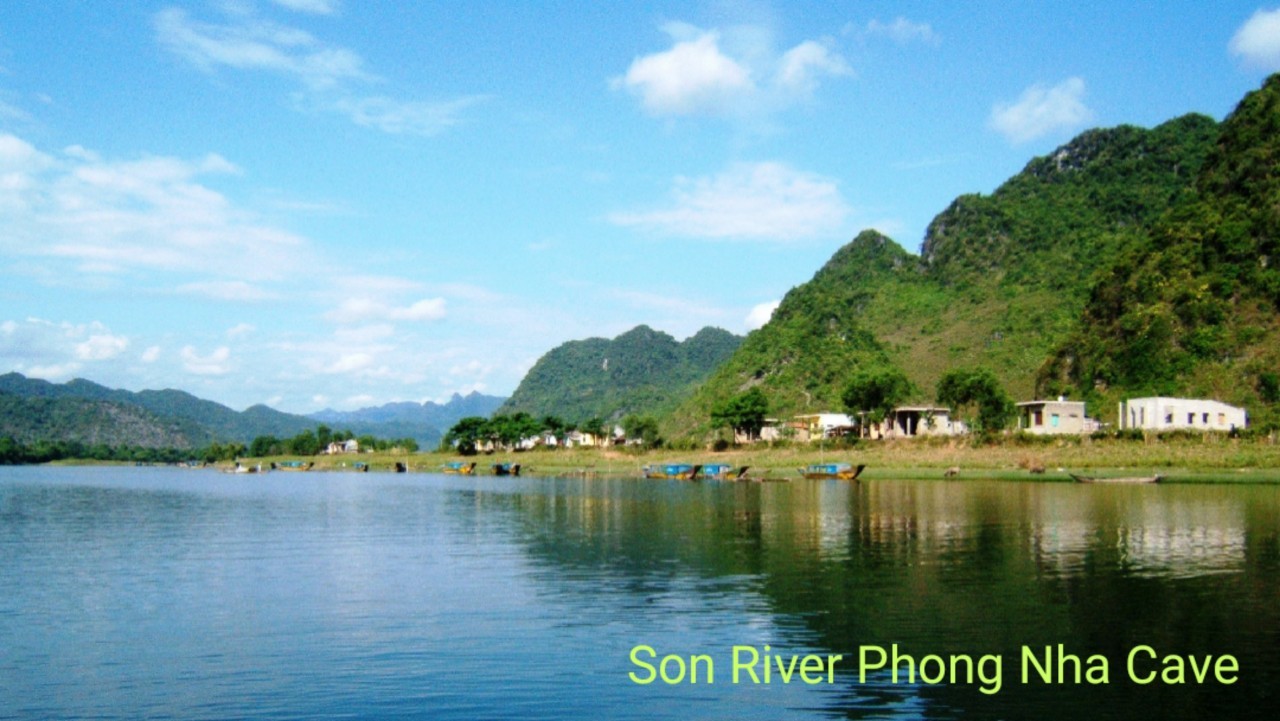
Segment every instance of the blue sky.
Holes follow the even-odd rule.
[[[1090,126],[1153,125],[1191,111],[1220,118],[1280,64],[1280,8],[1240,2],[955,3],[847,2],[822,3],[358,2],[354,0],[212,0],[112,3],[48,0],[0,7],[0,369],[62,382],[78,376],[123,389],[180,388],[239,409],[260,402],[291,412],[449,398],[456,391],[508,395],[539,356],[566,340],[615,335],[643,322],[682,339],[708,324],[743,333],[765,321],[770,307],[862,229],[874,226],[916,252],[931,219],[961,193],[989,192],[1028,163]]]

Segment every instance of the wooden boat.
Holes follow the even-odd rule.
[[[353,468],[358,472],[368,472],[369,468],[369,464],[364,462],[353,462]]]
[[[702,465],[674,463],[672,464],[662,464],[646,465],[641,469],[645,478],[650,479],[681,480],[696,480]]]
[[[444,464],[442,468],[443,473],[448,474],[474,475],[474,471],[477,464],[476,462],[451,461]]]
[[[508,463],[497,463],[492,466],[493,474],[499,476],[519,476],[521,467],[519,463],[514,464]]]
[[[1112,484],[1133,484],[1158,483],[1162,478],[1162,476],[1155,474],[1148,476],[1116,477],[1097,477],[1083,476],[1075,474],[1069,474],[1076,482],[1083,483]]]
[[[393,469],[395,473],[405,473],[408,471],[408,467],[406,463],[402,461],[395,461]]]
[[[313,462],[297,460],[289,460],[287,461],[272,462],[270,466],[272,470],[291,471],[308,471],[313,467]]]
[[[745,478],[749,466],[735,466],[728,464],[703,464],[698,477],[713,480],[736,480]]]
[[[865,464],[860,464],[856,466],[846,463],[826,463],[822,464],[812,464],[797,470],[803,478],[815,480],[857,480],[861,473],[866,468]]]

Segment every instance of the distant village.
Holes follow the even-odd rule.
[[[853,437],[871,440],[965,435],[971,432],[964,421],[952,417],[952,409],[936,406],[913,405],[896,407],[881,421],[870,421],[865,414],[822,412],[797,415],[785,420],[770,417],[755,437],[738,430],[734,432],[734,444],[788,440],[806,442]],[[1118,430],[1140,430],[1156,432],[1182,430],[1225,432],[1248,428],[1248,417],[1245,409],[1214,400],[1165,397],[1141,397],[1118,403]],[[1054,400],[1038,400],[1016,403],[1016,424],[1012,431],[1041,436],[1087,435],[1104,429],[1103,423],[1086,415],[1086,403],[1060,397]],[[622,425],[615,425],[601,433],[573,430],[559,434],[548,432],[522,439],[515,447],[520,450],[559,447],[594,447],[614,445],[640,445],[640,439],[629,438]],[[492,440],[476,444],[478,452],[492,452],[500,449]]]

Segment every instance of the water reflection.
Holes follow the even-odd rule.
[[[9,592],[0,595],[0,716],[20,718],[246,717],[473,718],[1269,718],[1280,678],[1280,493],[1268,486],[1123,487],[975,482],[671,483],[633,480],[497,479],[428,476],[284,474],[246,481],[202,473],[0,468],[0,581]],[[997,654],[1004,659],[1004,685],[993,695],[970,683],[896,684],[881,672],[860,683],[855,662],[860,646],[894,646],[912,655]],[[727,684],[728,654],[734,644],[789,654],[845,654],[833,686]],[[1126,654],[1141,643],[1168,654],[1235,654],[1242,670],[1237,685],[1136,685],[1125,674]],[[634,685],[627,654],[639,643],[663,653],[711,653],[723,663],[715,685]],[[1111,680],[1103,685],[1021,683],[1020,650],[1059,646],[1071,653],[1108,658]]]

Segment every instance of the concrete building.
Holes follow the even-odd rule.
[[[869,424],[872,438],[900,438],[905,437],[965,434],[968,430],[962,421],[950,419],[950,408],[926,406],[901,406],[893,409],[881,424]]]
[[[1190,399],[1161,397],[1132,398],[1119,403],[1119,428],[1124,429],[1165,430],[1185,429],[1226,431],[1247,427],[1247,414],[1244,409],[1213,400]]]
[[[854,421],[848,414],[824,412],[820,413],[795,416],[791,424],[796,431],[796,440],[809,441],[843,435],[851,433],[854,427]]]
[[[1018,415],[1018,430],[1037,435],[1064,435],[1090,433],[1098,429],[1098,424],[1086,416],[1085,403],[1080,401],[1068,401],[1060,396],[1057,400],[1040,400],[1017,403]]]

